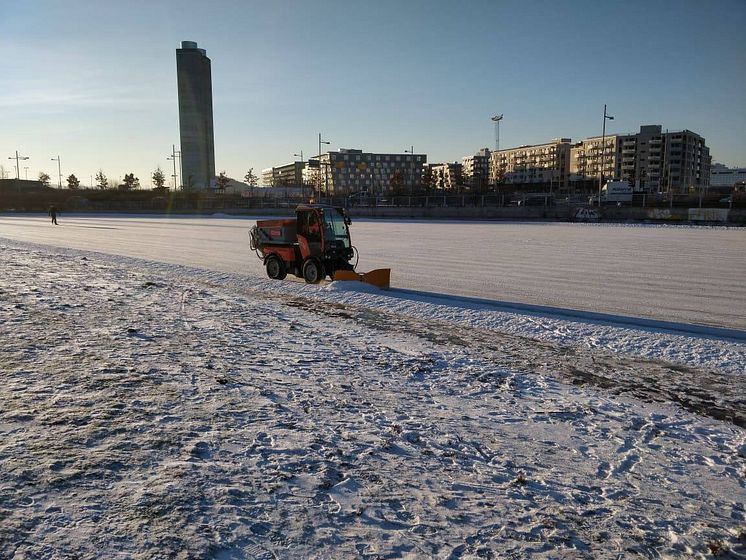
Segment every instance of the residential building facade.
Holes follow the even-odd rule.
[[[464,183],[472,190],[483,190],[489,184],[491,151],[487,148],[481,148],[475,155],[462,157],[462,178]]]
[[[602,174],[605,181],[611,180],[619,177],[618,152],[620,148],[619,137],[615,135],[608,135],[588,138],[573,145],[570,150],[569,181],[580,181],[593,178],[600,179]]]
[[[303,186],[303,174],[305,166],[305,162],[299,162],[294,162],[262,170],[262,185],[267,186]]]
[[[182,41],[182,48],[176,50],[179,115],[182,183],[185,188],[202,190],[215,185],[215,172],[211,70],[211,62],[204,49],[198,48],[197,43],[190,41]]]
[[[643,125],[636,134],[610,135],[603,139],[604,149],[602,150],[602,137],[588,138],[574,145],[571,150],[570,180],[599,179],[602,171],[604,180],[619,179],[628,181],[635,191],[649,193],[664,192],[685,193],[708,187],[710,178],[710,156],[704,138],[689,130],[662,133],[662,125]]]
[[[430,186],[432,189],[441,190],[454,191],[463,186],[463,178],[462,174],[463,164],[456,162],[451,163],[446,163],[432,164],[428,165],[430,176]]]
[[[571,138],[556,138],[550,142],[538,145],[527,145],[499,151],[492,153],[490,165],[490,183],[495,184],[540,184],[549,186],[550,190],[555,189],[559,192],[566,190],[570,164]]]
[[[368,153],[358,149],[340,149],[339,151],[325,153],[309,162],[307,177],[323,194],[335,196],[364,192],[372,195],[405,194],[419,191],[422,186],[422,174],[426,161],[426,154],[386,154]],[[318,167],[314,167],[313,160],[319,160]]]

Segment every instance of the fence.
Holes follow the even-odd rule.
[[[14,192],[0,191],[0,211],[46,211],[51,204],[65,211],[186,212],[249,211],[255,209],[277,209],[292,208],[309,201],[307,197],[293,196],[270,196],[258,193],[247,197],[231,194],[174,192],[163,194],[145,190],[125,192],[88,190],[72,191],[64,189],[45,189],[41,191]],[[319,202],[352,209],[359,208],[383,209],[387,208],[418,209],[441,208],[502,208],[511,207],[558,208],[575,208],[591,206],[588,196],[581,195],[559,198],[546,193],[526,193],[442,194],[375,196],[354,195],[350,196],[322,197]],[[746,193],[734,193],[729,196],[718,196],[675,195],[668,197],[648,195],[635,195],[631,201],[621,203],[611,202],[603,205],[645,208],[713,208],[746,209]]]

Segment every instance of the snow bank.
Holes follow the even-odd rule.
[[[624,359],[579,347],[575,350],[470,326],[434,307],[408,315],[396,310],[396,297],[251,279],[135,260],[2,242],[0,246],[0,361],[4,378],[0,390],[0,556],[11,558],[105,557],[236,558],[416,557],[616,558],[633,554],[645,557],[706,557],[714,550],[738,550],[744,540],[744,428],[694,412],[694,407],[654,395],[646,400],[601,381],[635,375],[633,384],[653,389],[688,375],[665,364]],[[717,406],[720,396],[686,388]],[[365,298],[355,305],[323,298]],[[742,378],[730,376],[736,391],[743,396]]]

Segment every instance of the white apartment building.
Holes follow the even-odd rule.
[[[556,138],[550,142],[538,145],[526,145],[491,153],[490,182],[494,184],[545,184],[560,191],[566,189],[570,162],[571,138]]]
[[[602,173],[605,180],[609,180],[619,177],[618,167],[619,159],[617,153],[621,148],[620,137],[612,135],[587,138],[573,145],[570,150],[570,157],[569,180],[578,181],[593,178],[598,178]]]
[[[456,190],[463,185],[462,164],[457,162],[451,163],[429,164],[431,176],[431,188],[438,190],[447,190],[449,191]]]
[[[296,161],[294,162],[262,170],[261,175],[261,184],[266,187],[275,186],[302,186],[305,163]]]
[[[462,178],[464,183],[473,189],[481,189],[486,187],[489,182],[489,174],[491,151],[487,148],[482,148],[475,154],[471,156],[462,157]]]

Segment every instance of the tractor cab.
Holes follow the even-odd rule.
[[[334,256],[342,256],[351,246],[348,224],[351,222],[342,209],[327,206],[313,205],[311,206],[299,206],[296,211],[297,235],[305,238],[308,244],[309,250],[308,256],[321,257],[325,255]]]
[[[342,208],[314,204],[299,206],[296,210],[296,215],[298,246],[302,266],[300,270],[307,281],[314,283],[327,275],[332,278],[336,270],[352,270],[351,260],[354,254],[350,239],[349,226],[351,221]]]

